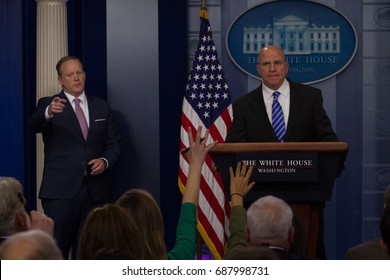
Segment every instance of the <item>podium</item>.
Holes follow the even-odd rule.
[[[245,161],[254,167],[250,182],[257,182],[245,199],[246,203],[250,203],[263,196],[272,195],[284,199],[291,207],[300,225],[308,255],[315,257],[317,252],[317,242],[320,231],[322,212],[325,202],[331,199],[335,181],[342,173],[348,150],[348,144],[344,142],[288,142],[280,143],[274,142],[270,143],[221,143],[214,146],[210,151],[218,172],[220,172],[224,185],[226,194],[230,197],[230,183],[229,166],[235,168],[238,161]]]

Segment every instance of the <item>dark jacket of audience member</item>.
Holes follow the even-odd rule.
[[[236,250],[224,259],[229,260],[280,260],[280,258],[276,252],[275,252],[271,249],[267,247],[261,246],[249,246]]]

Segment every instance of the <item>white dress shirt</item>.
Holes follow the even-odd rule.
[[[263,84],[262,86],[262,90],[264,101],[266,108],[267,114],[269,118],[271,125],[272,123],[272,105],[274,97],[273,98],[273,93],[276,91],[280,92],[280,94],[278,98],[278,100],[282,108],[284,117],[285,125],[285,126],[287,130],[289,112],[290,102],[290,89],[288,81],[285,79],[283,83],[279,89],[277,90],[273,90],[269,88]]]

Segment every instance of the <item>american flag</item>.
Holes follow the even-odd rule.
[[[225,80],[216,49],[213,41],[212,32],[209,21],[206,8],[202,6],[200,14],[201,23],[198,46],[195,55],[191,72],[189,76],[188,83],[182,107],[181,140],[180,146],[181,150],[189,146],[187,132],[189,126],[195,134],[199,126],[209,129],[210,136],[207,144],[217,140],[221,143],[223,143],[232,121],[232,109],[229,88]],[[214,170],[212,158],[207,155],[205,163],[202,168],[202,173],[198,211],[198,231],[211,252],[215,259],[223,259],[224,247],[228,234],[228,218],[230,215],[230,205],[225,196],[223,183],[219,173]],[[179,182],[179,187],[182,192],[186,184],[188,172],[188,161],[186,155],[180,155]]]

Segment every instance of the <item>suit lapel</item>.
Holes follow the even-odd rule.
[[[293,128],[297,120],[301,109],[303,97],[301,93],[296,88],[294,83],[289,81],[290,87],[290,109],[287,128],[285,138],[284,138],[286,141],[293,130]]]
[[[91,137],[93,137],[95,130],[95,121],[97,118],[97,110],[96,105],[92,97],[87,96],[88,105],[89,117],[89,125],[88,136],[87,140],[91,139]]]
[[[67,102],[65,105],[64,112],[66,113],[69,118],[70,122],[77,132],[83,141],[84,141],[84,138],[82,133],[81,128],[74,110],[71,103],[66,96],[63,91],[59,94],[59,97],[67,100]]]
[[[259,86],[256,91],[256,96],[255,94],[254,99],[251,105],[254,109],[254,110],[257,120],[258,123],[263,126],[264,129],[259,130],[264,131],[269,134],[270,138],[275,138],[276,136],[274,132],[273,128],[268,116],[265,105],[262,90],[262,85]]]

